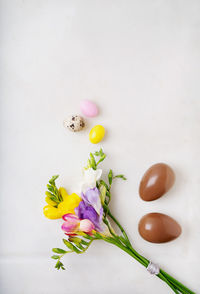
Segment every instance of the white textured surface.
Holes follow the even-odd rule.
[[[1,22],[0,34],[1,40],[0,62],[1,84],[0,92],[1,102],[0,117],[1,121],[0,230],[0,294],[56,294],[103,293],[166,294],[171,293],[168,287],[157,278],[150,275],[136,262],[116,248],[100,242],[93,245],[86,254],[81,256],[71,255],[66,257],[64,261],[68,271],[58,273],[54,268],[54,261],[49,258],[53,247],[62,247],[60,223],[45,219],[41,213],[44,202],[45,183],[55,172],[60,174],[59,184],[64,185],[70,192],[76,190],[76,182],[80,179],[81,167],[86,161],[88,152],[97,148],[88,141],[89,128],[97,123],[101,123],[106,127],[107,133],[105,140],[101,144],[108,156],[104,166],[106,172],[111,167],[117,172],[124,173],[129,178],[126,183],[118,181],[113,189],[112,210],[126,228],[136,249],[155,262],[195,291],[200,293],[199,266],[200,224],[200,114],[200,28],[200,1],[156,0],[137,1],[85,0],[50,0],[1,0],[0,18]],[[150,244],[141,239],[137,231],[137,225],[141,216],[152,211],[164,212],[175,218],[181,224],[183,231],[181,237],[171,243],[160,245]],[[161,161],[168,162],[174,169],[177,176],[176,184],[168,194],[153,203],[146,203],[139,199],[138,186],[141,176],[150,165]],[[81,99],[93,99],[100,107],[100,115],[94,119],[88,119],[88,129],[78,134],[71,133],[63,128],[62,121],[70,114],[79,113],[79,104]]]

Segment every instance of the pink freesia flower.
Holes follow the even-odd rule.
[[[95,227],[93,223],[88,219],[86,219],[82,220],[78,218],[79,217],[73,214],[66,214],[61,218],[63,218],[65,222],[63,223],[61,227],[64,232],[68,235],[73,235],[79,232],[91,233],[94,229]]]
[[[91,231],[95,229],[95,227],[93,223],[88,219],[84,219],[80,221],[80,223],[79,230],[84,232],[87,233],[91,233]]]

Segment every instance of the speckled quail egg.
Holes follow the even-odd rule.
[[[77,132],[82,130],[85,126],[85,122],[83,118],[81,116],[77,115],[73,115],[69,116],[66,120],[65,119],[63,123],[64,127],[68,129],[73,132]]]

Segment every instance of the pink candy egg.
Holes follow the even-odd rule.
[[[97,108],[96,104],[91,101],[87,100],[82,100],[80,105],[81,111],[85,116],[89,117],[93,117],[97,116],[98,112],[98,108]]]

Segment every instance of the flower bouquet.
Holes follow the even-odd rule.
[[[131,244],[127,234],[123,227],[112,213],[109,207],[111,199],[111,187],[115,179],[126,180],[125,176],[121,174],[115,175],[111,169],[109,170],[107,183],[101,178],[102,170],[98,168],[99,164],[107,157],[101,148],[100,151],[90,154],[87,165],[83,170],[83,181],[81,187],[81,196],[74,193],[68,195],[66,190],[62,187],[58,189],[55,183],[58,175],[52,177],[47,185],[46,200],[47,204],[44,208],[44,214],[47,218],[54,219],[62,218],[64,222],[61,227],[67,237],[62,239],[66,249],[54,248],[52,250],[55,254],[51,257],[56,260],[55,268],[65,270],[64,266],[61,260],[66,254],[74,252],[77,254],[83,254],[89,247],[93,241],[102,240],[116,246],[128,254],[146,268],[149,273],[155,275],[166,283],[174,293],[193,294],[195,293],[189,289],[170,275],[136,251]],[[117,226],[119,233],[116,233],[111,224],[111,220]]]

